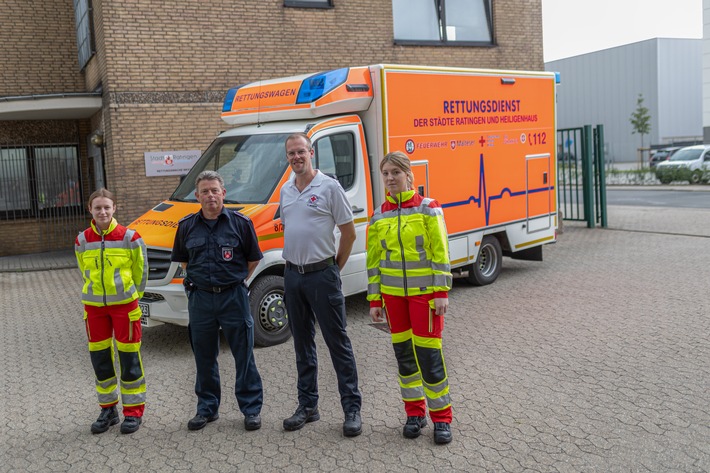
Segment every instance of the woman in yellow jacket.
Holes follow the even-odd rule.
[[[448,240],[442,209],[436,200],[422,197],[413,190],[413,177],[410,161],[404,153],[397,151],[387,154],[379,165],[387,192],[385,202],[374,213],[370,221],[367,240],[368,294],[371,319],[380,323],[386,315],[398,364],[400,389],[407,417],[402,434],[408,438],[417,438],[426,424],[426,407],[434,426],[434,441],[438,444],[450,443],[452,437],[450,426],[452,415],[448,379],[443,355],[441,338],[452,280],[448,251]]]
[[[148,273],[146,247],[138,233],[118,224],[113,215],[116,209],[115,200],[112,193],[105,189],[99,189],[89,197],[88,208],[93,218],[90,227],[78,235],[75,242],[75,250],[78,264],[83,276],[82,301],[84,305],[84,317],[89,344],[90,357],[96,377],[96,388],[101,409],[99,417],[91,426],[91,433],[101,433],[119,422],[117,383],[114,361],[113,339],[115,335],[121,373],[120,388],[124,419],[120,429],[122,433],[134,433],[140,426],[144,410],[146,387],[140,351],[141,339],[140,311],[138,301],[143,295]]]

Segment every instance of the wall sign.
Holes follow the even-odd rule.
[[[157,176],[185,176],[201,155],[201,150],[184,150],[179,151],[144,152],[144,156],[145,162],[146,176],[150,177]]]

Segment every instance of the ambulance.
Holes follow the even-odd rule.
[[[358,294],[367,290],[366,229],[373,210],[383,202],[385,191],[378,167],[385,153],[401,149],[412,161],[416,192],[439,201],[443,208],[448,232],[452,273],[478,286],[493,283],[499,275],[504,255],[519,259],[541,261],[543,245],[555,242],[557,224],[556,151],[556,77],[554,73],[392,65],[371,65],[255,82],[229,89],[223,102],[222,120],[234,127],[218,136],[170,197],[130,224],[147,243],[150,274],[144,297],[139,301],[145,327],[165,323],[188,325],[187,300],[182,284],[185,272],[169,259],[179,219],[200,210],[195,194],[195,177],[204,170],[216,170],[224,177],[226,189],[225,205],[248,216],[254,224],[264,256],[248,282],[251,311],[255,321],[255,343],[263,347],[282,343],[291,336],[283,298],[283,226],[280,218],[279,191],[292,176],[285,155],[285,139],[294,132],[308,133],[315,147],[314,167],[338,179],[352,206],[357,236],[350,258],[341,273],[344,295]]]

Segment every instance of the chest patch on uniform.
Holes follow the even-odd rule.
[[[233,248],[229,247],[223,247],[222,250],[222,256],[224,261],[231,261],[233,258]]]
[[[308,199],[307,201],[307,205],[310,207],[317,208],[318,206],[318,202],[319,198],[316,194],[312,194]]]

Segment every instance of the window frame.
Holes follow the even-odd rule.
[[[80,148],[78,144],[66,143],[64,144],[41,144],[14,146],[3,146],[2,149],[14,149],[24,151],[21,159],[25,161],[26,176],[27,196],[29,200],[29,206],[25,208],[11,209],[0,209],[0,221],[39,218],[50,216],[74,215],[83,208],[83,190],[81,184],[82,180]],[[41,154],[44,149],[61,149],[73,150],[76,176],[67,176],[74,183],[74,187],[78,192],[78,200],[65,205],[43,205],[42,199],[50,196],[43,196],[43,189],[39,186],[51,182],[40,178],[43,173],[51,174],[52,169],[42,169],[43,164],[41,162],[44,158]],[[64,188],[60,179],[54,181],[60,188]],[[65,190],[69,192],[70,186],[66,186]]]
[[[406,46],[408,45],[427,46],[452,47],[493,47],[497,46],[495,36],[493,13],[493,4],[494,0],[480,0],[484,2],[484,10],[486,14],[486,20],[491,38],[490,42],[484,41],[466,41],[448,40],[447,36],[446,9],[446,0],[432,0],[436,2],[437,20],[439,27],[439,32],[440,40],[398,39],[394,37],[394,44]],[[394,26],[394,7],[393,9],[393,28]],[[393,29],[393,37],[394,35],[394,27]]]
[[[93,18],[93,6],[91,0],[73,0],[75,23],[75,28],[77,48],[77,58],[80,70],[83,71],[91,59],[96,53],[94,25]],[[79,5],[84,6],[83,14],[79,18]]]
[[[325,9],[329,9],[334,8],[333,0],[320,0],[316,1],[296,0],[284,0],[283,7],[294,8],[306,8]]]
[[[342,136],[347,136],[347,142],[349,150],[348,161],[350,173],[342,175],[338,175],[337,162],[335,159],[335,155],[333,155],[334,160],[333,163],[336,168],[334,175],[345,191],[352,189],[355,185],[357,177],[357,171],[356,160],[357,150],[356,137],[354,133],[350,131],[341,132],[329,134],[319,137],[313,144],[315,162],[313,163],[315,168],[320,170],[321,164],[321,158],[318,151],[319,147],[321,141],[326,139],[330,140],[330,146],[333,150],[333,137]],[[342,176],[351,176],[350,181],[347,186],[343,183]]]

